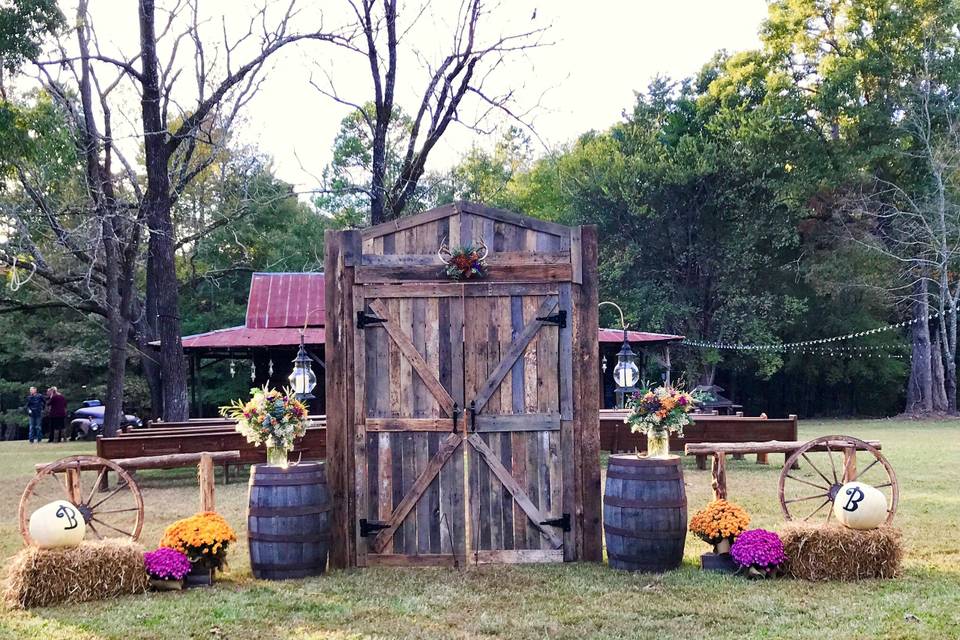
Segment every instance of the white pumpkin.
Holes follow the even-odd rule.
[[[850,482],[841,486],[836,496],[833,507],[834,514],[840,523],[851,529],[864,530],[876,528],[886,520],[888,506],[886,496],[879,490],[869,485],[859,482]]]
[[[76,547],[83,541],[86,531],[84,518],[76,506],[66,500],[58,500],[40,507],[31,514],[29,522],[29,533],[35,545],[45,549],[64,547]]]

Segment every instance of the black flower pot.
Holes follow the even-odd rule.
[[[701,568],[705,571],[711,571],[725,573],[735,573],[737,570],[737,566],[729,553],[719,553],[709,552],[701,555]]]
[[[212,586],[214,581],[214,569],[205,567],[199,564],[193,564],[191,569],[184,579],[184,588],[205,587]]]

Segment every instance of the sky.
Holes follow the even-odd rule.
[[[547,45],[526,53],[500,68],[495,79],[501,89],[514,89],[518,109],[534,108],[530,115],[544,150],[569,142],[587,130],[609,128],[634,102],[634,92],[642,89],[658,74],[678,78],[693,74],[718,50],[738,51],[759,46],[758,30],[767,13],[765,0],[504,0],[482,24],[485,36],[549,26],[543,38]],[[372,98],[371,77],[363,59],[328,45],[312,43],[289,48],[271,62],[260,90],[244,111],[244,119],[237,133],[239,142],[252,144],[273,158],[276,175],[301,190],[316,187],[342,120],[350,111],[310,87],[310,80],[323,84],[329,76],[339,95],[359,103]],[[409,112],[415,110],[424,82],[424,69],[412,50],[416,48],[423,58],[437,60],[446,50],[454,11],[460,4],[454,0],[434,0],[430,14],[422,15],[408,35],[399,62],[397,102]],[[127,51],[136,50],[136,3],[117,3],[113,0],[92,0],[97,33],[108,36],[104,46]],[[482,135],[452,126],[431,155],[428,169],[441,169],[452,165],[474,145],[491,148],[497,135]],[[212,40],[224,21],[233,32],[244,27],[253,8],[265,0],[201,0],[202,10],[208,15]],[[298,29],[344,21],[345,0],[300,0],[301,12],[296,19]],[[401,12],[401,26],[410,14]]]

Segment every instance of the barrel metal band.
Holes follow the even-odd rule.
[[[613,553],[607,552],[608,559],[613,560],[617,560],[629,563],[640,567],[656,569],[663,569],[665,565],[661,563],[645,561],[645,557],[625,555]]]
[[[251,567],[258,571],[296,571],[310,569],[325,569],[327,564],[326,557],[322,560],[309,563],[298,562],[297,564],[275,564],[251,563]]]
[[[249,532],[247,536],[248,540],[264,542],[291,543],[321,543],[330,540],[330,533],[308,534],[275,534],[256,532]]]
[[[294,476],[262,475],[255,476],[251,486],[284,486],[311,485],[326,486],[326,482],[324,474],[298,474]]]
[[[677,480],[682,478],[682,474],[678,468],[676,469],[668,469],[668,473],[652,473],[647,470],[642,470],[635,472],[625,472],[618,469],[614,470],[608,470],[607,474],[607,478],[622,479],[649,480]]]
[[[643,500],[635,500],[613,496],[605,496],[604,501],[605,505],[635,509],[656,509],[685,508],[687,505],[686,499],[679,501],[675,500],[667,501]]]
[[[684,537],[686,534],[686,529],[658,531],[638,531],[626,529],[605,524],[604,529],[607,534],[631,538],[649,540],[659,540],[677,536]]]
[[[611,457],[608,464],[611,467],[622,466],[654,468],[677,467],[681,465],[679,457],[666,459],[639,458],[635,456],[621,455]]]
[[[319,514],[329,512],[331,507],[328,503],[327,505],[300,505],[277,507],[251,506],[248,511],[248,515],[254,517],[295,516]]]

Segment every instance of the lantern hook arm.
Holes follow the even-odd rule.
[[[619,312],[621,324],[622,328],[624,332],[624,339],[626,340],[628,325],[625,321],[623,312],[620,306],[613,302],[609,301],[602,301],[597,305],[600,307],[607,305],[613,306]]]

